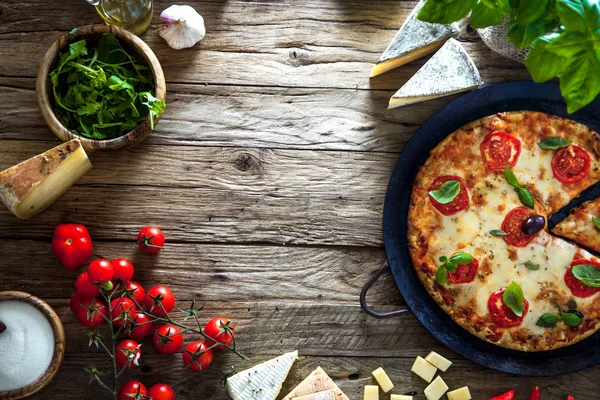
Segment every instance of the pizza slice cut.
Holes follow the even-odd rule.
[[[588,201],[573,209],[568,216],[555,226],[551,231],[555,234],[571,240],[591,250],[600,252],[600,198]]]

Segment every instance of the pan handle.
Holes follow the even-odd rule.
[[[365,313],[373,317],[378,319],[382,319],[389,318],[406,314],[412,312],[408,309],[403,309],[390,312],[383,313],[379,313],[372,310],[367,304],[366,300],[366,296],[368,291],[372,286],[381,276],[389,267],[387,259],[382,265],[377,272],[374,273],[364,285],[361,291],[360,296],[360,303],[361,307]]]

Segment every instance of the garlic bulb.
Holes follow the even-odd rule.
[[[174,49],[180,49],[192,47],[205,36],[205,27],[203,17],[196,12],[193,8],[187,5],[172,5],[163,11],[160,16],[159,35],[166,41],[168,45]]]

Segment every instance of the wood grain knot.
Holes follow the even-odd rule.
[[[236,168],[241,171],[245,172],[257,167],[260,162],[256,157],[251,154],[247,153],[242,153],[235,159],[233,163]]]
[[[310,59],[310,55],[306,52],[299,49],[290,49],[288,53],[289,58],[290,62],[289,62],[291,65],[296,67],[311,64]]]

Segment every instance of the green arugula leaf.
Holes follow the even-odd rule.
[[[539,37],[532,42],[530,49],[525,59],[526,66],[534,81],[539,83],[547,81],[554,78],[562,72],[567,58],[548,51],[547,47],[549,43],[560,35],[559,33],[551,33],[540,37]]]
[[[419,20],[433,23],[448,24],[454,22],[467,16],[478,0],[427,0],[421,9],[417,17]]]
[[[480,0],[475,7],[474,7],[470,17],[470,24],[472,27],[477,29],[500,24],[509,13],[510,11],[510,5],[508,0]]]
[[[596,228],[600,229],[600,218],[598,218],[594,216],[592,216],[592,220],[593,222],[596,227]]]
[[[588,286],[593,287],[600,287],[600,268],[592,264],[580,264],[572,267],[571,272],[578,280]]]
[[[557,150],[566,147],[572,143],[572,140],[560,137],[548,137],[538,143],[538,146],[543,149],[553,150]]]
[[[440,286],[444,286],[447,280],[447,271],[445,265],[440,265],[437,270],[436,273],[436,281]]]
[[[548,4],[548,0],[527,0],[525,1],[521,1],[518,6],[515,13],[515,23],[521,26],[526,26],[533,23],[541,18],[545,12]]]
[[[562,24],[570,31],[574,31],[584,33],[588,31],[588,23],[584,3],[588,2],[584,0],[558,0],[556,6],[557,12]]]
[[[494,229],[489,232],[490,234],[491,235],[495,237],[503,237],[507,235],[508,233],[502,230],[498,229]]]
[[[122,51],[122,46],[116,37],[112,34],[103,34],[98,43],[98,60],[110,64],[118,64],[123,62],[127,60],[127,57],[122,53],[115,50],[121,49]]]
[[[540,269],[540,266],[536,264],[531,261],[527,261],[523,264],[530,270],[535,271]]]
[[[560,320],[560,316],[556,314],[548,313],[546,313],[541,316],[536,323],[537,326],[539,326],[547,328],[551,328],[555,327]]]
[[[450,257],[448,261],[452,262],[452,263],[461,265],[462,264],[468,264],[472,262],[473,262],[473,257],[472,255],[465,252],[457,252]]]
[[[139,97],[147,100],[141,103],[147,106],[150,114],[150,125],[151,129],[154,129],[154,125],[155,119],[159,116],[164,112],[166,108],[166,104],[164,100],[161,100],[155,97],[149,92],[144,92],[139,94]]]
[[[450,180],[443,183],[439,189],[428,192],[434,199],[436,201],[441,204],[445,204],[449,203],[455,199],[458,195],[460,191],[460,182],[457,180]]]
[[[503,294],[503,300],[504,304],[510,308],[513,312],[513,313],[519,317],[523,317],[524,303],[524,295],[522,290],[519,284],[513,281],[512,281],[505,290]]]
[[[504,174],[505,178],[510,185],[517,189],[521,187],[516,176],[510,169],[508,166],[504,166]]]
[[[518,196],[523,205],[531,209],[534,209],[534,198],[532,194],[527,188],[521,187],[516,191],[518,192]]]
[[[567,325],[572,327],[576,327],[580,325],[583,320],[582,315],[580,312],[576,311],[568,311],[570,312],[566,312],[561,315],[561,320]]]

